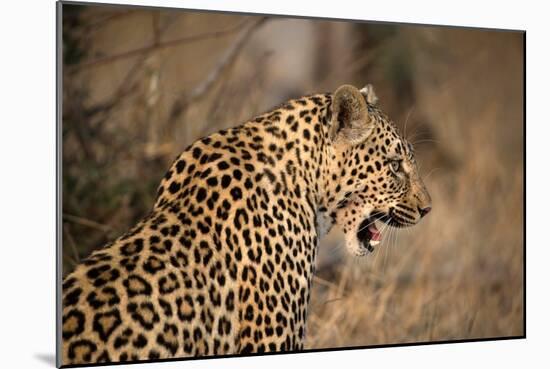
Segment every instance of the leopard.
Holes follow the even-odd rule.
[[[161,181],[151,211],[122,236],[94,251],[62,280],[61,352],[63,365],[299,351],[304,349],[307,315],[320,240],[336,225],[342,230],[346,248],[352,256],[361,257],[371,254],[383,239],[379,226],[406,227],[417,224],[431,209],[431,199],[420,175],[413,147],[400,133],[395,123],[382,112],[372,85],[361,88],[346,84],[329,93],[320,93],[289,100],[246,122],[199,139],[186,148],[174,161]]]

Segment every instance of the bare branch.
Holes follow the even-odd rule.
[[[116,101],[124,97],[131,92],[134,88],[135,83],[131,83],[131,80],[137,75],[137,71],[141,69],[151,52],[155,50],[155,48],[143,53],[143,54],[129,70],[125,76],[114,94],[111,99]],[[157,15],[154,18],[153,25],[154,41],[154,45],[159,45],[162,36],[173,22],[177,19],[177,13],[175,13],[164,25],[160,26],[160,20]]]
[[[112,109],[119,104],[120,100],[126,97],[135,89],[136,83],[132,81],[138,73],[137,73],[143,66],[148,57],[153,50],[145,52],[141,56],[128,71],[116,90],[110,97],[101,102],[97,103],[91,107],[85,108],[83,114],[88,119],[102,113],[102,118],[99,119],[99,123],[105,121]],[[164,25],[160,26],[158,17],[155,17],[153,23],[153,28],[155,43],[158,44],[160,39],[169,27],[177,19],[177,13],[175,13]]]
[[[178,119],[188,106],[192,102],[200,98],[209,90],[228,67],[232,65],[240,51],[255,31],[270,18],[262,17],[254,22],[240,33],[235,41],[226,51],[219,61],[203,81],[196,86],[189,94],[181,93],[176,99],[172,107],[168,120],[171,123]]]
[[[139,48],[122,53],[99,58],[71,66],[70,69],[72,73],[87,68],[94,67],[128,58],[155,50],[159,50],[184,44],[196,42],[211,38],[215,38],[231,34],[240,30],[247,22],[245,21],[238,24],[237,26],[221,31],[210,32],[191,36],[183,37],[168,41],[156,43],[155,42],[145,47]]]

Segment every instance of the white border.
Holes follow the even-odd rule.
[[[1,278],[0,328],[1,348],[0,362],[2,367],[52,367],[55,343],[55,267],[55,4],[53,0],[9,1],[3,4],[1,28],[2,94],[0,139],[2,178],[0,190],[1,238],[0,268]],[[270,2],[225,0],[209,1],[158,1],[121,0],[120,3],[326,17],[521,29],[527,29],[527,129],[528,185],[527,190],[528,250],[527,259],[528,281],[527,340],[455,344],[244,358],[147,364],[147,367],[180,368],[254,368],[309,367],[339,367],[343,366],[449,368],[482,367],[518,368],[529,362],[544,362],[549,321],[548,276],[549,245],[544,233],[548,211],[548,167],[546,149],[548,145],[548,69],[549,61],[547,14],[541,1],[538,6],[525,2],[487,2],[464,0],[451,3],[439,1],[306,1],[274,0]]]

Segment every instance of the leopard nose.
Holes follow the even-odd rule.
[[[432,208],[428,206],[429,207],[422,208],[418,207],[418,210],[421,216],[422,217],[423,217],[428,214],[431,210]]]

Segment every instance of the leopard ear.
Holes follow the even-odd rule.
[[[368,84],[360,90],[361,93],[365,98],[368,104],[375,105],[378,103],[378,99],[377,94],[376,96],[373,86],[370,84]]]
[[[343,85],[336,90],[333,97],[332,108],[332,112],[330,136],[333,141],[343,141],[352,144],[357,144],[362,142],[372,133],[373,124],[372,120],[368,113],[367,104],[362,94],[356,87],[349,85]]]

